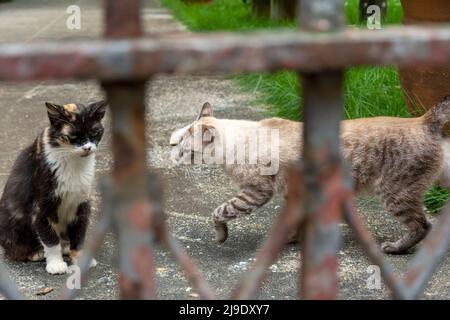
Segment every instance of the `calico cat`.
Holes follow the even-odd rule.
[[[0,201],[0,245],[4,248],[6,256],[12,260],[27,261],[40,261],[46,259],[46,271],[51,274],[61,274],[66,272],[68,267],[63,258],[63,254],[70,255],[72,263],[76,263],[81,252],[90,213],[89,197],[94,177],[95,163],[95,152],[104,132],[101,121],[104,117],[107,104],[103,101],[86,105],[80,104],[59,105],[51,103],[46,103],[50,126],[44,129],[30,146],[21,151],[14,164]],[[93,259],[91,266],[97,264]]]
[[[405,253],[423,239],[431,227],[424,214],[422,200],[425,191],[435,182],[450,190],[450,139],[445,138],[443,127],[450,119],[450,95],[428,111],[424,116],[414,118],[377,117],[342,121],[341,132],[343,156],[350,164],[356,194],[370,191],[382,198],[386,210],[408,227],[408,233],[396,242],[384,242],[381,249],[386,253]],[[247,215],[267,203],[275,193],[286,193],[287,167],[301,156],[302,148],[302,140],[299,135],[302,131],[302,123],[276,118],[268,119],[257,122],[250,121],[219,119],[215,118],[210,104],[206,103],[195,121],[189,125],[172,133],[170,143],[173,147],[173,159],[177,162],[191,161],[195,155],[202,155],[206,152],[225,154],[237,146],[226,144],[230,136],[241,137],[261,129],[276,130],[279,136],[278,151],[275,159],[279,164],[279,170],[274,174],[261,174],[262,164],[224,163],[225,170],[239,185],[241,190],[237,195],[216,208],[212,214],[217,241],[224,242],[228,235],[227,222],[235,218]],[[250,147],[248,143],[238,147],[241,149]]]

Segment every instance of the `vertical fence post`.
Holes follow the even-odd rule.
[[[11,279],[8,272],[7,273],[6,268],[0,260],[0,294],[4,295],[6,299],[17,300],[23,299],[16,285]]]
[[[304,140],[303,153],[303,165],[305,181],[303,188],[304,196],[304,210],[306,217],[305,231],[302,252],[302,265],[300,286],[302,299],[335,299],[338,291],[337,264],[337,256],[340,246],[341,239],[339,223],[341,219],[342,200],[338,194],[344,190],[339,144],[340,140],[339,136],[343,105],[342,92],[342,71],[336,72],[308,73],[301,73],[303,96],[303,116],[304,120],[303,133]],[[300,0],[300,24],[303,29],[317,32],[328,31],[342,27],[344,23],[343,8],[343,0]]]
[[[109,206],[111,213],[104,212],[104,214],[113,214],[113,224],[118,234],[119,246],[119,282],[121,290],[121,297],[125,299],[156,298],[152,246],[155,237],[152,231],[152,209],[148,194],[149,187],[146,166],[145,113],[145,80],[140,80],[120,82],[103,82],[110,108],[112,120],[112,143],[113,155],[112,182],[106,192],[111,192],[114,204]],[[140,8],[140,0],[121,1],[105,0],[106,18],[106,28],[105,35],[109,38],[137,37],[141,35]],[[130,61],[117,61],[126,67],[132,68]]]
[[[259,18],[270,18],[271,14],[271,0],[252,0],[252,11],[253,15]]]
[[[271,0],[271,19],[276,20],[280,20],[295,19],[297,16],[298,2],[295,0]]]

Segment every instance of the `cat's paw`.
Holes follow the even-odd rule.
[[[383,242],[381,246],[382,251],[387,254],[404,254],[408,253],[410,248],[406,248],[399,243],[397,242]]]
[[[222,243],[226,241],[228,237],[228,228],[226,223],[224,222],[216,222],[214,223],[215,235],[215,239],[218,243]]]
[[[50,274],[63,274],[67,273],[68,269],[67,263],[62,260],[55,260],[47,262],[46,269],[46,271]]]
[[[381,250],[385,253],[389,254],[396,253],[396,251],[399,249],[395,246],[395,242],[385,242],[381,244]]]

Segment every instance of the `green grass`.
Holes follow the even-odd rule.
[[[297,25],[292,21],[273,21],[269,19],[258,19],[253,16],[251,12],[251,0],[247,0],[247,4],[240,0],[214,0],[214,3],[210,5],[200,4],[188,4],[180,0],[161,0],[162,4],[170,9],[177,19],[181,21],[191,30],[197,32],[220,31],[241,31],[259,29],[265,29],[277,27],[294,27]],[[382,23],[389,24],[395,24],[401,21],[403,14],[402,8],[399,0],[389,0],[387,19]],[[360,25],[358,7],[359,0],[347,0],[345,3],[345,10],[348,24],[353,25]]]
[[[379,116],[383,115],[409,117],[410,115],[405,105],[396,69],[384,67],[365,67],[363,68],[353,68],[346,71],[344,88],[345,102],[345,118],[350,119],[355,118]],[[179,0],[162,0],[162,4],[171,9],[172,13],[191,30],[198,32],[221,31],[245,31],[257,29],[290,28],[295,28],[296,24],[292,21],[275,22],[268,20],[257,19],[252,16],[250,1],[245,5],[242,0],[215,0],[212,5],[192,4],[185,4]],[[282,71],[274,74],[252,74],[234,76],[237,83],[246,91],[254,93],[255,99],[254,103],[266,105],[270,107],[268,114],[290,119],[301,120],[299,107],[301,102],[301,97],[298,78],[296,72]],[[448,199],[448,192],[439,188],[433,188],[425,195],[425,203],[429,211],[433,213],[439,212]],[[388,0],[388,14],[382,25],[400,23],[403,15],[400,0]],[[365,28],[364,24],[360,24],[358,20],[358,6],[359,0],[346,0],[345,9],[348,24],[356,27]]]
[[[397,72],[394,68],[366,67],[368,68],[354,68],[347,71],[345,75],[344,96],[345,94],[345,118],[350,119],[354,118],[369,117],[384,115],[389,116],[397,116],[408,117],[409,113],[405,106]],[[248,75],[238,76],[237,80],[241,87],[248,91],[261,93],[255,99],[255,103],[270,105],[269,114],[272,115],[295,120],[301,120],[299,106],[301,101],[298,78],[296,73],[285,71],[274,74]]]
[[[214,0],[214,3],[210,5],[206,4],[189,4],[185,3],[180,0],[161,0],[162,4],[170,9],[176,18],[182,22],[191,30],[197,32],[220,31],[242,31],[258,29],[267,29],[277,27],[294,27],[295,23],[291,21],[274,22],[269,19],[258,19],[253,16],[251,12],[251,7],[250,0],[245,3],[241,0]]]

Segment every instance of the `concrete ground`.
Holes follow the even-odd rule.
[[[218,117],[261,119],[263,108],[249,107],[254,99],[253,95],[240,92],[233,82],[223,77],[198,76],[184,77],[156,77],[150,85],[148,91],[150,149],[149,156],[151,164],[162,175],[165,186],[166,210],[171,231],[184,245],[220,298],[226,297],[245,268],[251,263],[271,228],[272,221],[281,206],[281,199],[276,199],[252,216],[230,224],[230,237],[224,245],[214,243],[209,216],[213,209],[233,194],[235,188],[219,168],[212,166],[195,166],[173,167],[169,159],[170,150],[168,143],[171,131],[191,121],[205,101],[213,103]],[[44,101],[60,103],[93,101],[103,96],[97,81],[77,82],[0,83],[0,182],[2,189],[13,162],[19,151],[33,140],[39,131],[47,125]],[[99,3],[87,0],[16,0],[10,3],[0,4],[0,42],[94,38],[101,36],[102,16]],[[339,254],[341,287],[340,299],[387,299],[390,295],[384,285],[379,289],[368,289],[366,283],[370,274],[367,269],[371,264],[347,226],[342,224],[343,245]],[[6,261],[7,268],[23,294],[32,299],[54,299],[67,277],[47,275],[44,263],[19,263]],[[289,246],[282,253],[280,259],[268,270],[268,277],[258,297],[262,299],[294,299],[297,294],[296,284],[298,279],[299,251],[298,246]],[[115,238],[109,233],[98,257],[98,266],[91,271],[89,283],[79,294],[80,299],[117,299]],[[167,253],[158,251],[156,260],[160,299],[195,299],[196,295],[190,287],[179,268]],[[360,200],[359,205],[369,227],[377,241],[394,240],[401,236],[403,229],[394,219],[384,212],[376,200]],[[143,2],[145,6],[143,13],[146,33],[170,32],[174,33],[187,32],[154,0]],[[427,287],[423,299],[450,299],[450,254],[446,259]],[[106,174],[110,168],[111,158],[108,147],[110,134],[108,124],[106,134],[98,153],[98,176]],[[66,7],[75,3],[81,7],[82,30],[70,30],[66,28]],[[401,277],[412,255],[386,256]],[[46,286],[57,290],[43,296],[35,295]],[[94,211],[97,216],[98,194],[94,199]]]

